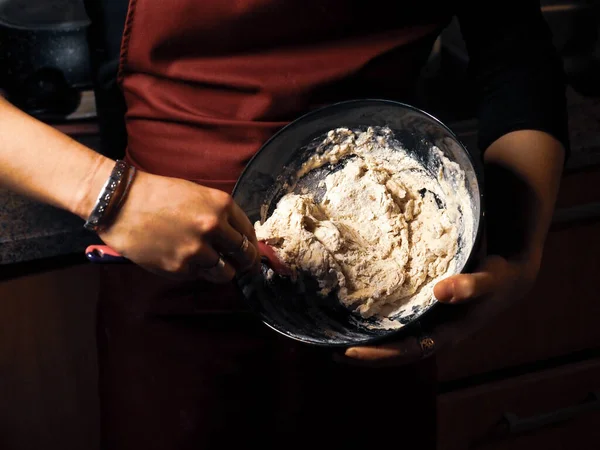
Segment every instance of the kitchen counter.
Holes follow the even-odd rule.
[[[5,190],[0,190],[0,265],[21,263],[68,255],[75,255],[84,251],[87,245],[100,242],[96,236],[83,230],[83,221],[79,218],[58,209],[31,201]],[[572,143],[572,154],[567,166],[567,171],[573,171],[600,164],[600,99],[592,99],[583,97],[569,89],[570,132]],[[449,124],[469,149],[476,149],[476,121],[471,120]],[[98,136],[90,131],[82,134],[73,134],[74,138],[92,148],[98,148]]]
[[[98,241],[96,237],[82,229],[83,221],[79,218],[68,213],[49,206],[34,202],[6,190],[0,190],[0,264],[7,264],[48,258],[83,251],[88,244]]]

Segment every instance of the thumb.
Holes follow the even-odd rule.
[[[493,292],[502,286],[508,269],[508,263],[504,258],[497,256],[488,256],[474,273],[455,275],[441,281],[434,286],[434,295],[438,301],[451,304],[464,302]]]

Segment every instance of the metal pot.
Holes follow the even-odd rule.
[[[92,88],[92,83],[87,35],[89,21],[80,0],[55,0],[51,2],[30,0],[0,0],[0,86],[5,92],[10,101],[25,111],[35,116],[66,116],[75,110],[79,104],[81,91]]]

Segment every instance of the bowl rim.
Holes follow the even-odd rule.
[[[240,174],[231,192],[231,196],[235,199],[235,195],[243,178],[250,169],[253,163],[268,146],[283,133],[307,119],[330,109],[344,107],[360,107],[368,104],[379,103],[385,105],[407,109],[427,117],[445,130],[459,146],[467,157],[473,168],[479,191],[479,214],[477,218],[477,230],[470,253],[459,273],[463,273],[478,257],[477,250],[480,246],[483,234],[485,213],[482,168],[475,160],[470,152],[458,137],[455,132],[439,119],[430,113],[412,105],[394,100],[374,98],[364,98],[360,99],[353,99],[336,102],[322,106],[301,115],[283,126],[261,145],[259,149],[250,159]],[[370,345],[399,336],[416,327],[420,327],[420,321],[440,303],[434,298],[430,305],[424,308],[416,317],[397,329],[389,329],[387,333],[378,336],[374,336],[352,343],[326,343],[302,338],[277,327],[266,320],[265,316],[252,305],[249,305],[253,311],[257,313],[263,323],[271,329],[284,336],[297,342],[318,347],[335,348]],[[250,304],[246,296],[242,294],[246,303]]]

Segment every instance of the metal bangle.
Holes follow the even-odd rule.
[[[126,184],[118,200],[118,202],[116,206],[115,207],[115,212],[118,212],[129,191],[136,174],[136,168],[133,166],[129,166],[129,170],[127,178]]]
[[[121,183],[124,176],[128,171],[129,165],[124,161],[118,159],[108,179],[104,185],[96,201],[94,208],[83,226],[87,230],[97,232],[101,230],[105,223],[104,222],[105,214],[117,189]]]

